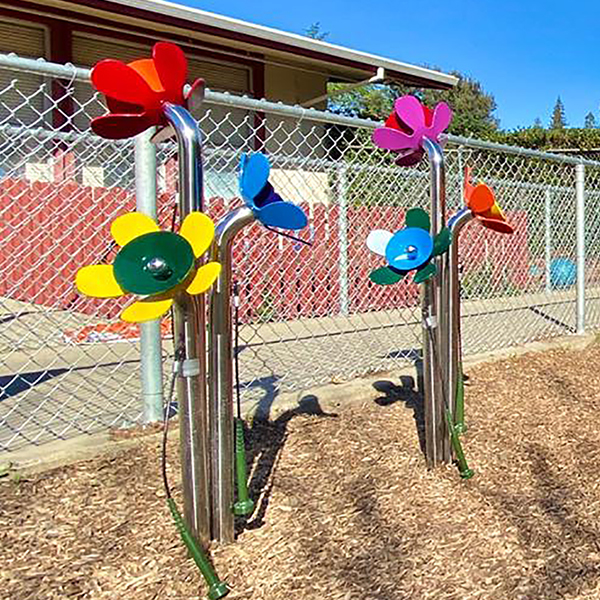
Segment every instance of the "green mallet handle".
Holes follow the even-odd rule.
[[[209,600],[218,600],[228,594],[229,590],[227,586],[224,582],[220,581],[216,573],[202,548],[196,541],[187,527],[172,498],[168,497],[167,501],[176,526],[184,543],[187,548],[209,587],[208,594]]]
[[[458,463],[460,476],[464,479],[469,479],[475,474],[473,470],[469,468],[463,451],[458,432],[453,422],[451,414],[448,408],[446,408],[445,412],[447,424],[450,432],[451,443]]]
[[[254,509],[254,503],[249,496],[247,482],[247,474],[246,457],[244,437],[244,426],[242,418],[235,418],[235,456],[236,468],[237,490],[237,500],[234,505],[234,514],[238,516],[243,516],[251,514]]]

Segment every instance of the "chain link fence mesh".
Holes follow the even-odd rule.
[[[298,235],[310,246],[252,224],[237,237],[234,248],[234,277],[241,289],[241,347],[239,351],[243,400],[267,410],[279,394],[395,369],[415,361],[421,347],[419,288],[410,282],[381,288],[370,283],[367,274],[381,262],[365,248],[366,237],[372,229],[400,229],[407,208],[429,205],[429,175],[426,163],[406,170],[395,167],[391,157],[371,144],[371,127],[360,121],[312,118],[308,112],[211,93],[200,121],[204,137],[205,211],[216,220],[241,203],[238,187],[238,163],[241,152],[265,151],[272,161],[271,181],[283,198],[299,203],[309,215],[310,226]],[[135,209],[134,143],[102,140],[91,133],[89,119],[104,112],[103,104],[79,71],[59,75],[48,65],[37,70],[0,68],[0,214],[3,241],[0,256],[0,452],[113,427],[128,427],[142,421],[138,328],[117,321],[125,301],[82,299],[72,283],[77,269],[86,264],[110,261],[115,256],[108,229],[115,216]],[[467,355],[576,332],[577,222],[574,162],[543,158],[533,153],[486,148],[474,141],[451,139],[446,148],[448,214],[463,205],[464,167],[471,167],[474,178],[490,184],[515,231],[513,236],[496,235],[473,222],[461,234],[463,342]],[[600,165],[586,165],[586,313],[588,330],[600,325],[599,213]],[[167,142],[157,147],[158,214],[162,227],[171,227],[177,202],[177,160],[175,143]],[[168,319],[162,325],[164,360],[172,351]]]

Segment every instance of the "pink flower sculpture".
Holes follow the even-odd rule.
[[[183,106],[196,103],[199,96],[203,95],[204,81],[200,79],[196,80],[187,94],[183,93],[187,77],[187,62],[183,51],[173,43],[159,42],[153,46],[152,58],[136,60],[128,64],[112,59],[101,60],[92,70],[91,79],[95,88],[106,96],[109,114],[93,119],[91,126],[94,132],[102,137],[113,139],[127,138],[137,135],[152,126],[167,125],[162,109],[165,102]]]
[[[425,153],[421,143],[425,137],[437,143],[443,143],[440,139],[441,135],[449,125],[452,118],[452,111],[446,103],[438,103],[433,111],[424,105],[415,97],[407,95],[397,99],[394,106],[394,110],[387,119],[384,126],[376,129],[373,134],[372,140],[378,147],[397,152],[396,164],[400,166],[411,166],[418,163]]]

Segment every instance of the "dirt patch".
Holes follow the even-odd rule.
[[[600,599],[600,345],[581,350],[557,350],[478,365],[469,369],[465,450],[476,476],[465,483],[452,466],[428,473],[418,444],[418,399],[408,380],[403,388],[380,382],[381,398],[331,414],[320,409],[316,401],[287,412],[270,424],[255,424],[250,431],[251,490],[257,501],[256,513],[243,525],[235,546],[211,548],[214,564],[232,589],[229,598],[330,600],[477,599],[489,600]],[[163,598],[190,599],[205,595],[203,583],[180,543],[167,511],[160,480],[158,439],[146,438],[117,456],[104,457],[58,469],[17,482],[0,478],[0,598],[15,600],[72,598],[149,600]],[[170,477],[176,488],[179,478],[176,443],[170,442]]]

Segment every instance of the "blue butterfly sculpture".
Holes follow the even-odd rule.
[[[260,152],[251,155],[243,154],[241,158],[239,185],[242,196],[247,206],[251,208],[257,220],[266,226],[292,230],[298,230],[304,228],[307,224],[307,217],[301,208],[290,202],[284,201],[274,190],[268,180],[270,172],[270,163],[266,156]]]

